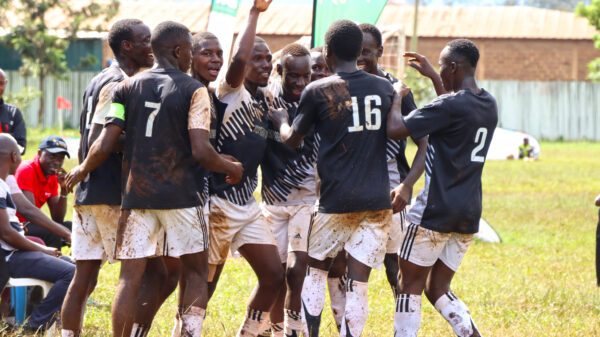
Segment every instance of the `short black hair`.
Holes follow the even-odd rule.
[[[164,21],[157,25],[155,29],[153,30],[151,40],[152,49],[154,53],[160,55],[162,50],[168,49],[182,43],[184,39],[189,38],[190,32],[188,28],[184,25],[177,22],[171,21]]]
[[[281,54],[281,58],[288,55],[293,56],[310,56],[310,54],[309,50],[300,44],[296,43],[293,43],[286,45],[282,50]]]
[[[330,25],[325,35],[325,44],[329,50],[340,59],[347,61],[353,61],[357,59],[361,52],[363,35],[358,25],[348,20],[338,20]]]
[[[480,56],[478,49],[474,43],[470,40],[466,39],[457,39],[448,43],[447,45],[450,55],[450,57],[454,58],[458,56],[466,59],[471,65],[474,69],[476,67]]]
[[[323,46],[318,46],[313,48],[309,51],[311,52],[315,52],[322,53],[323,51]]]
[[[255,35],[254,44],[258,44],[262,43],[267,44],[265,40],[263,38],[256,36]]]
[[[377,47],[381,47],[383,42],[382,37],[381,31],[374,25],[367,23],[363,23],[359,25],[359,27],[363,33],[368,33],[372,35],[375,40],[377,44]]]
[[[144,23],[138,19],[123,19],[114,23],[110,29],[108,36],[108,43],[116,58],[120,52],[120,49],[122,41],[131,41],[133,38],[133,32],[132,27],[139,25]]]
[[[210,40],[213,39],[218,40],[217,36],[210,32],[201,32],[194,34],[192,37],[192,45],[193,49],[194,49],[199,46],[199,44],[206,40]]]

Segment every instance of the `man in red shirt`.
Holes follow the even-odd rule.
[[[17,170],[15,175],[17,182],[25,197],[39,208],[47,203],[50,211],[51,217],[54,221],[66,227],[70,230],[70,222],[64,224],[63,222],[66,211],[67,197],[68,192],[64,187],[64,177],[66,173],[62,167],[65,156],[69,157],[66,142],[61,138],[57,136],[49,136],[42,140],[38,152],[32,160],[23,161]],[[28,235],[38,237],[44,240],[47,246],[60,249],[62,245],[62,238],[40,227],[30,224],[28,227]],[[19,214],[19,219],[23,222],[25,221]],[[59,195],[59,186],[62,188]]]

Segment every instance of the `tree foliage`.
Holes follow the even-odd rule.
[[[90,0],[82,1],[47,0],[0,0],[0,21],[7,22],[8,15],[18,23],[12,27],[8,27],[8,33],[4,38],[4,42],[13,48],[21,55],[23,64],[19,71],[25,76],[37,76],[39,81],[40,99],[40,106],[38,112],[38,122],[42,121],[43,113],[44,77],[51,76],[63,81],[67,79],[66,74],[68,70],[65,58],[65,52],[69,45],[69,42],[76,38],[78,31],[98,31],[103,27],[93,26],[87,22],[95,18],[97,22],[106,22],[117,13],[119,5],[118,0],[107,0],[102,2]],[[49,13],[53,14],[52,26],[49,27]],[[62,21],[56,17],[65,18]]]
[[[587,18],[590,24],[600,31],[600,0],[592,0],[590,4],[586,5],[583,2],[579,3],[576,9],[576,13],[581,16]],[[588,64],[588,79],[593,81],[600,82],[600,58],[598,58]],[[596,34],[593,39],[594,39],[595,48],[600,49],[600,34]]]

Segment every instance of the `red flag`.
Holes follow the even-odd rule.
[[[72,109],[72,103],[67,99],[63,97],[59,96],[58,95],[56,99],[57,101],[57,108],[60,109]]]

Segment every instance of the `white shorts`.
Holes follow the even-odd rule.
[[[406,226],[406,208],[400,212],[393,214],[392,219],[391,227],[386,246],[386,254],[397,254],[401,244],[403,236],[402,233]]]
[[[298,251],[303,252],[307,251],[308,232],[314,204],[292,205],[268,205],[263,202],[260,206],[263,214],[272,233],[276,242],[282,263],[286,263],[288,252]]]
[[[256,201],[253,199],[246,205],[241,206],[216,196],[211,196],[210,201],[210,213],[209,217],[210,227],[210,245],[208,262],[213,265],[217,265],[225,263],[229,251],[234,252],[243,245],[248,244],[259,244],[276,245],[274,238]]]
[[[309,231],[308,252],[309,256],[321,261],[327,258],[334,258],[343,249],[349,253],[355,259],[372,268],[380,269],[383,264],[386,251],[386,244],[390,231],[392,216],[392,210],[377,210],[338,214],[316,213],[313,217]]]
[[[399,257],[419,266],[428,267],[433,266],[438,259],[453,271],[457,270],[467,250],[473,239],[474,234],[446,233],[442,233],[427,229],[415,224],[408,225],[403,234],[403,241],[399,251]]]
[[[114,254],[120,208],[118,205],[75,205],[73,209],[72,244],[72,257],[76,260],[106,260],[110,263],[115,262]]]
[[[116,254],[117,259],[130,259],[161,256],[179,257],[185,255],[201,252],[208,249],[208,234],[202,208],[200,206],[181,209],[169,209],[165,210],[143,209],[122,210],[119,222],[119,230],[117,235]]]

